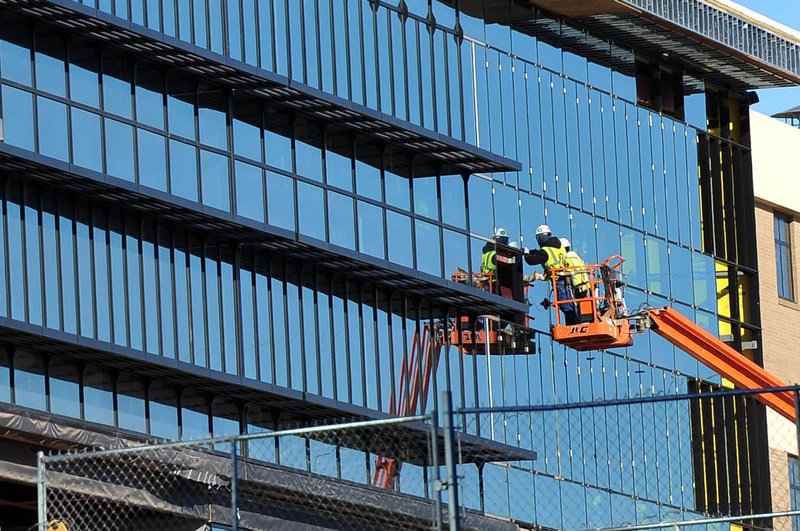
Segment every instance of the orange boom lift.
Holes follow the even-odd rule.
[[[556,311],[556,322],[551,329],[553,340],[579,351],[598,350],[631,346],[635,334],[650,330],[690,355],[741,389],[754,389],[788,387],[785,383],[671,307],[653,308],[643,308],[633,312],[625,306],[623,291],[625,284],[621,269],[624,259],[617,254],[599,264],[591,264],[579,269],[571,268],[553,269],[551,279],[555,299],[550,304]],[[559,276],[582,272],[589,273],[589,297],[559,300],[555,284]],[[755,398],[790,420],[795,421],[794,395],[790,392],[756,394]],[[560,306],[567,303],[575,303],[579,322],[572,325],[562,324]]]

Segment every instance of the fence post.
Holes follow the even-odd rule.
[[[232,531],[239,531],[238,493],[238,462],[237,453],[238,439],[232,440],[231,453],[231,498],[232,520]]]
[[[443,406],[444,438],[444,445],[445,459],[447,474],[449,527],[450,531],[460,531],[458,492],[454,439],[455,431],[452,407],[452,397],[450,391],[443,391],[441,402]]]
[[[45,473],[45,465],[44,452],[40,450],[37,454],[37,527],[38,531],[46,531],[47,523],[46,490]]]
[[[796,448],[798,452],[798,455],[800,455],[800,386],[795,386],[794,391],[795,422],[797,439],[796,444]]]
[[[440,476],[441,472],[440,468],[439,457],[438,439],[439,435],[438,430],[438,411],[435,407],[430,414],[431,457],[431,463],[435,472],[435,478],[433,482],[435,510],[435,516],[436,520],[434,529],[437,531],[443,531],[443,511],[441,495],[444,484]]]

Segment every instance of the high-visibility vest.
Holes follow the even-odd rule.
[[[589,283],[589,277],[588,270],[585,263],[579,255],[574,251],[566,252],[564,259],[564,266],[575,270],[570,272],[572,279],[572,286],[575,287],[581,286]]]
[[[489,250],[491,251],[483,253],[482,257],[481,268],[480,267],[481,273],[495,273],[497,268],[495,261],[496,249]]]
[[[555,248],[547,246],[541,248],[541,250],[545,251],[548,257],[546,262],[542,265],[545,273],[548,273],[551,269],[564,267],[563,261],[566,254],[564,248]]]

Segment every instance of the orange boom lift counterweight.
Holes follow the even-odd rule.
[[[690,355],[741,389],[755,389],[788,387],[785,383],[671,307],[653,308],[642,308],[633,312],[625,306],[623,291],[625,284],[621,269],[624,259],[617,254],[599,264],[592,264],[578,269],[572,268],[553,269],[551,279],[555,299],[550,304],[556,311],[556,322],[551,329],[553,340],[579,351],[598,350],[632,346],[634,334],[650,330]],[[575,273],[589,273],[590,287],[588,297],[559,300],[555,286],[559,276],[567,276]],[[795,421],[794,395],[788,391],[783,392],[755,394],[755,398],[790,420]],[[578,314],[578,323],[567,325],[561,322],[560,305],[574,303]]]

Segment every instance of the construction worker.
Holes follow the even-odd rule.
[[[590,286],[590,282],[588,270],[585,263],[578,253],[571,249],[571,242],[565,238],[560,238],[562,246],[566,252],[563,261],[565,267],[571,268],[570,273],[571,285],[576,298],[584,298],[589,296]]]
[[[496,253],[497,251],[497,244],[507,245],[509,241],[508,233],[505,228],[499,227],[495,230],[493,242],[487,242],[482,249],[482,257],[480,271],[485,274],[492,274],[496,273],[497,267]]]
[[[532,250],[526,248],[524,252],[525,260],[528,265],[542,265],[548,279],[552,275],[551,270],[564,267],[564,260],[566,252],[559,238],[554,236],[549,226],[544,224],[537,227],[535,236],[540,248]],[[570,300],[574,298],[570,284],[567,280],[567,276],[559,275],[556,280],[556,294],[559,301]],[[564,316],[566,325],[578,324],[578,317],[574,302],[558,304]]]

